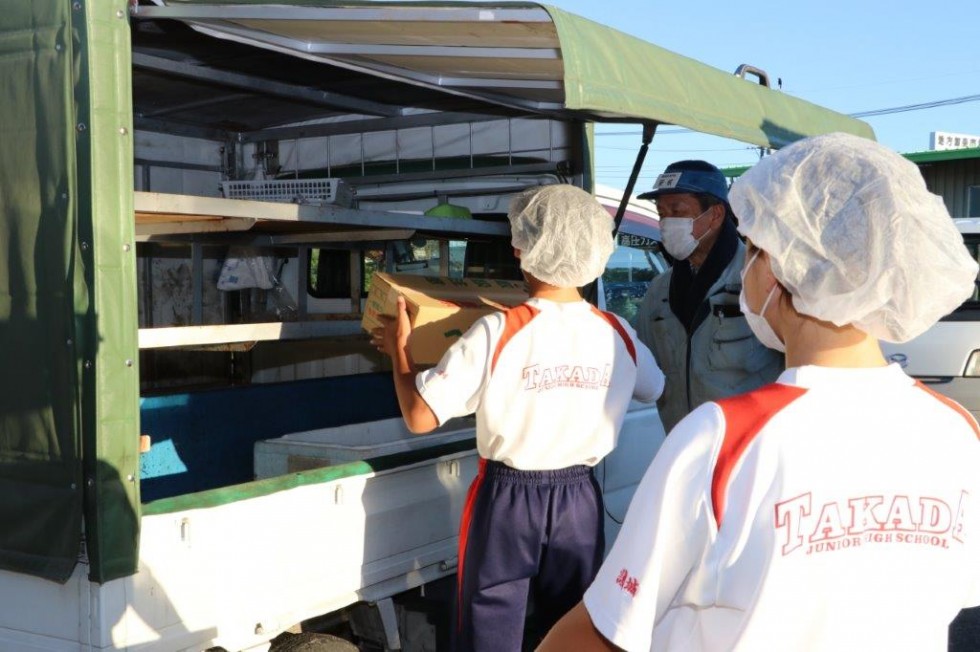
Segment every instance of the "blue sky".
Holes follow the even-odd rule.
[[[741,0],[737,2],[642,0],[552,0],[549,4],[600,22],[723,70],[732,71],[743,62],[766,70],[773,81],[782,77],[782,91],[847,114],[980,95],[980,0],[822,0],[815,2]],[[932,130],[980,135],[980,100],[943,107],[865,118],[874,129],[880,142],[901,152],[929,150]],[[693,133],[656,135],[636,187],[645,189],[668,162],[684,158],[703,158],[721,167],[750,164],[758,159],[758,152],[745,144]],[[597,127],[597,181],[618,188],[624,187],[640,140],[638,127],[614,125]],[[625,136],[607,135],[603,132],[636,132]]]

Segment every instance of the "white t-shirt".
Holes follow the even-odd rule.
[[[638,341],[632,328],[617,316],[599,311],[585,301],[562,303],[533,298],[515,309],[482,317],[447,352],[437,366],[417,375],[417,388],[441,424],[451,418],[475,412],[477,419],[477,446],[480,456],[523,470],[550,470],[581,464],[595,465],[614,447],[631,398],[646,402],[656,401],[663,389],[664,377],[648,348]]]
[[[595,627],[617,645],[630,651],[800,650],[947,650],[947,626],[961,608],[980,605],[980,429],[964,409],[918,384],[894,366],[869,369],[837,369],[806,366],[785,371],[776,383],[738,397],[702,405],[678,424],[656,457],[635,494],[619,536],[584,601]]]

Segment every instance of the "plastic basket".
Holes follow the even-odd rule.
[[[340,178],[323,178],[317,179],[251,180],[227,181],[222,182],[223,193],[226,198],[301,204],[333,204],[348,207],[352,204],[353,193],[350,187]]]

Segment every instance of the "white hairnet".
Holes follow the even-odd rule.
[[[804,139],[759,162],[733,184],[729,201],[739,220],[738,230],[770,256],[773,273],[791,295],[797,311],[840,326],[850,324],[882,340],[902,343],[920,334],[971,296],[978,271],[940,197],[930,194],[916,165],[876,142],[840,133]]]
[[[614,248],[612,217],[592,195],[574,186],[560,184],[540,187],[523,192],[512,200],[508,216],[511,224],[513,247],[521,251],[521,268],[539,280],[558,287],[580,287],[600,276]]]

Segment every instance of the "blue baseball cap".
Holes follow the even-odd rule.
[[[723,203],[728,204],[728,185],[724,176],[718,168],[707,162],[698,160],[687,160],[673,163],[667,166],[664,172],[658,176],[654,183],[652,190],[638,195],[637,199],[654,199],[662,195],[683,193],[711,195]]]

